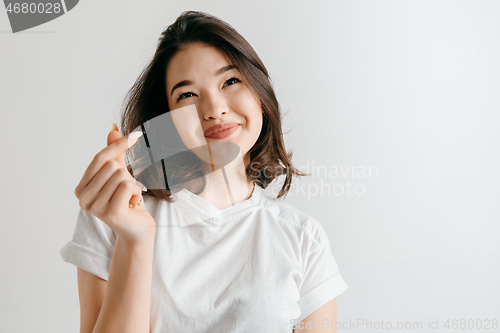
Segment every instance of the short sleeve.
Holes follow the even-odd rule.
[[[78,215],[72,240],[67,243],[60,251],[60,255],[65,262],[70,263],[107,281],[109,276],[114,249],[116,242],[116,235],[110,227],[98,218],[80,208]]]
[[[300,289],[300,299],[298,302],[301,312],[300,317],[293,321],[297,324],[323,305],[332,300],[344,292],[348,287],[339,272],[338,266],[332,254],[329,241],[325,241],[320,245],[311,242],[308,246],[307,256],[304,261],[305,266],[304,271],[303,282]],[[323,238],[326,239],[326,232]],[[320,228],[321,232],[324,229]]]

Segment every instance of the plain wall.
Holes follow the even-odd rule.
[[[411,323],[422,323],[422,331],[438,319],[438,332],[450,332],[444,325],[447,319],[486,320],[500,319],[500,248],[499,244],[500,154],[500,1],[185,1],[109,1],[83,0],[71,11],[52,22],[12,35],[5,10],[0,8],[0,96],[2,157],[0,167],[2,177],[0,250],[0,332],[77,332],[79,325],[79,308],[75,267],[62,261],[58,252],[72,237],[79,206],[73,191],[94,155],[105,147],[109,125],[117,119],[124,95],[151,58],[161,31],[185,10],[201,10],[219,17],[235,27],[255,48],[269,71],[283,111],[287,148],[292,151],[295,165],[315,175],[295,182],[286,200],[319,220],[328,232],[334,256],[349,289],[338,298],[338,321],[346,327],[341,332],[381,332],[380,325],[403,323],[403,331],[411,331]],[[371,321],[373,330],[368,329],[362,322]]]

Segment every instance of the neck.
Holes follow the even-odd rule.
[[[249,155],[244,159],[240,150],[239,154],[233,161],[213,172],[208,169],[206,176],[206,186],[203,192],[197,195],[215,207],[220,210],[230,207],[240,202],[247,200],[251,195],[254,188],[254,184],[253,181],[247,179],[245,170],[246,166],[249,162]]]

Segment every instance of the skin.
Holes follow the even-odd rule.
[[[299,324],[293,331],[293,333],[337,333],[335,326],[336,321],[337,305],[336,299],[333,299],[325,304],[303,320]],[[316,322],[316,328],[314,327]]]
[[[205,43],[197,42],[188,45],[173,57],[167,67],[166,76],[166,93],[170,110],[174,110],[194,104],[197,111],[199,124],[203,132],[214,125],[227,121],[236,122],[240,124],[239,128],[229,137],[222,139],[215,139],[204,137],[205,142],[231,142],[237,144],[240,148],[240,155],[224,168],[228,179],[231,194],[229,194],[221,169],[207,173],[207,187],[199,196],[217,208],[222,209],[232,206],[232,202],[237,203],[245,200],[251,195],[254,184],[246,178],[245,169],[249,162],[249,156],[246,154],[256,142],[262,129],[263,118],[260,100],[236,69],[231,69],[220,74],[213,74],[218,70],[231,64],[228,58],[214,47]],[[175,89],[172,94],[172,88],[178,83],[187,80],[193,83]],[[188,119],[193,122],[193,117]]]

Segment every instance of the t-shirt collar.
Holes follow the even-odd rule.
[[[256,183],[251,197],[230,207],[220,210],[202,198],[186,189],[184,189],[174,194],[174,204],[180,226],[183,227],[196,223],[209,221],[213,223],[223,221],[229,219],[229,216],[240,212],[246,209],[260,204],[263,197],[263,190]]]

